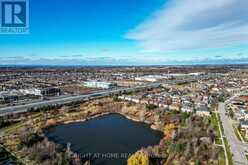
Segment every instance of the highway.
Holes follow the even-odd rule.
[[[12,113],[24,112],[31,108],[38,108],[50,105],[61,105],[72,102],[79,101],[101,97],[107,96],[113,94],[118,94],[124,92],[128,92],[149,88],[154,88],[159,86],[164,83],[163,82],[160,82],[156,83],[152,83],[140,86],[138,86],[127,88],[122,88],[109,90],[101,92],[98,92],[90,94],[80,95],[74,96],[70,96],[59,98],[55,98],[51,100],[43,100],[41,101],[28,103],[24,105],[19,105],[6,107],[0,108],[0,116],[1,116]],[[174,85],[176,84],[194,82],[202,80],[205,80],[216,77],[216,75],[205,75],[207,76],[202,76],[196,77],[198,76],[183,79],[169,80],[166,81],[166,84]]]
[[[71,96],[49,100],[42,101],[30,103],[23,105],[12,106],[1,108],[0,109],[0,116],[7,115],[5,114],[15,113],[24,112],[31,108],[38,108],[50,105],[62,105],[64,104],[73,102],[86,100],[101,97],[108,96],[112,94],[118,94],[124,92],[129,92],[144,89],[148,88],[152,88],[160,86],[160,83],[151,83],[153,84],[149,84],[142,86],[138,86],[130,88],[123,88],[111,90],[100,92],[89,94],[83,95]]]
[[[230,121],[228,117],[225,113],[226,113],[225,108],[225,103],[219,103],[219,112],[222,123],[224,130],[225,137],[226,137],[228,142],[230,146],[231,151],[233,155],[233,161],[234,165],[248,165],[248,162],[245,156],[245,151],[248,150],[248,145],[244,144],[240,141],[239,140],[236,136],[234,132],[234,130]]]

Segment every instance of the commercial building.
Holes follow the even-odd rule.
[[[117,85],[116,83],[112,83],[99,81],[86,81],[86,83],[85,81],[83,85],[86,87],[93,88],[110,89],[116,87]]]
[[[19,91],[15,90],[10,90],[12,91],[4,91],[0,92],[0,103],[10,103],[18,100],[22,95]]]
[[[48,88],[40,89],[35,88],[27,89],[21,89],[19,90],[23,95],[27,95],[42,96],[56,96],[61,94],[61,90],[57,87],[46,87]]]
[[[61,92],[60,88],[54,87],[49,87],[41,90],[41,94],[44,96],[58,96],[62,93]]]
[[[41,90],[40,89],[32,88],[30,89],[20,89],[19,91],[25,95],[30,95],[41,96],[42,94],[41,95]]]
[[[147,76],[135,77],[135,81],[141,81],[154,82],[164,79],[168,78],[166,77],[168,76],[156,75],[145,75]]]

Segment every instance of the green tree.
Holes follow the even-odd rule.
[[[157,106],[153,104],[146,104],[146,109],[148,110],[152,110],[157,108],[159,106]]]

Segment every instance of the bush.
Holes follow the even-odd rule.
[[[128,159],[128,165],[149,165],[149,159],[147,155],[143,153],[139,152],[137,152]]]
[[[157,108],[158,108],[158,106],[153,104],[146,104],[146,109],[149,110],[153,110]]]
[[[45,138],[41,136],[40,137],[37,133],[33,133],[27,132],[26,134],[25,132],[22,136],[20,140],[21,140],[21,141],[18,146],[19,149],[22,149],[24,147],[30,147],[34,145],[36,143],[43,140]]]

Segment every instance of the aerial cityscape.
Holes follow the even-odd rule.
[[[0,0],[0,165],[248,165],[248,11],[247,13],[248,1],[242,0],[181,0],[150,0],[149,3],[142,0],[45,0],[41,1],[29,0]]]

